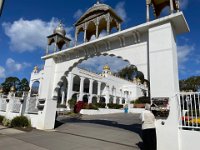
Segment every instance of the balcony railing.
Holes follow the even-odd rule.
[[[196,130],[200,131],[200,92],[195,92],[197,93],[182,93],[178,94],[179,103],[178,107],[179,105],[179,126],[181,129],[190,130]]]

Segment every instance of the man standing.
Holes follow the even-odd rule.
[[[155,121],[155,117],[151,111],[150,110],[150,104],[146,104],[145,107],[145,109],[141,114],[140,118],[142,122],[142,134],[144,150],[156,150],[157,145],[156,136]]]

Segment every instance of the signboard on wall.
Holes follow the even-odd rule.
[[[170,109],[169,104],[169,97],[154,97],[153,99],[152,97],[152,102],[151,109],[153,114],[157,117],[162,117],[167,118],[169,114]]]

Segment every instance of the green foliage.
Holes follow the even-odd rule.
[[[22,91],[29,91],[30,87],[29,89],[29,84],[28,80],[24,78],[20,81],[17,77],[9,77],[7,78],[6,78],[4,82],[1,84],[3,88],[4,92],[4,94],[8,94],[10,90],[11,87],[14,86],[18,95],[16,96],[20,95],[20,96],[22,95]]]
[[[3,126],[10,127],[11,125],[11,121],[9,119],[3,118],[3,121],[2,122]]]
[[[106,104],[104,103],[98,103],[95,105],[99,108],[105,108]]]
[[[179,83],[181,92],[182,91],[187,91],[185,92],[189,91],[193,91],[195,92],[199,90],[200,90],[200,76],[194,76],[192,77],[191,77],[185,80],[180,80]]]
[[[111,109],[119,109],[123,108],[123,105],[110,103],[106,105]]]
[[[137,100],[135,100],[134,104],[142,104],[149,103],[150,105],[150,97],[142,97],[138,98]]]
[[[83,109],[89,109],[98,110],[98,106],[97,108],[96,104],[92,104],[92,103],[89,104],[85,103],[83,107]]]
[[[118,75],[122,78],[132,80],[133,78],[133,73],[136,73],[137,72],[137,68],[135,66],[131,65],[131,66],[126,67],[122,69],[119,71],[118,71],[117,75]]]
[[[11,122],[11,127],[30,127],[31,125],[31,124],[27,117],[23,116],[18,116],[14,118],[13,118]]]
[[[30,89],[28,80],[25,78],[24,78],[20,81],[18,90],[21,91],[29,91]]]
[[[71,109],[74,108],[75,104],[76,104],[76,100],[74,99],[70,99],[68,102],[69,105]]]
[[[129,80],[133,80],[134,77],[141,80],[142,83],[145,81],[143,73],[137,70],[137,67],[133,65],[129,65],[131,66],[128,66],[122,69],[116,73],[116,74],[122,78]]]
[[[5,117],[0,115],[0,125]]]

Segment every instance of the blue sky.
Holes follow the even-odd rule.
[[[36,65],[40,66],[44,63],[41,59],[45,52],[46,42],[46,36],[50,35],[60,19],[64,23],[67,32],[67,36],[73,39],[74,37],[74,30],[73,25],[80,16],[83,13],[97,1],[95,0],[19,0],[21,1],[13,0],[6,0],[4,9],[0,21],[0,83],[4,81],[5,77],[14,76],[21,78],[25,77],[29,79],[34,66]],[[177,38],[179,61],[179,77],[182,79],[195,75],[200,75],[200,40],[199,36],[200,30],[200,21],[199,17],[200,13],[200,0],[181,0],[181,8],[187,20],[191,30],[191,32],[186,34],[180,35]],[[122,30],[145,22],[146,18],[146,9],[145,0],[141,0],[137,1],[133,0],[101,0],[105,3],[111,6],[125,20],[122,26]],[[114,61],[108,57],[92,58],[86,62],[81,66],[87,66],[91,70],[96,68],[96,71],[100,71],[103,64],[113,62],[110,69],[116,70],[128,64],[126,62],[122,62],[114,57]],[[166,15],[165,9],[162,15]],[[95,65],[91,66],[91,64],[97,64]]]

